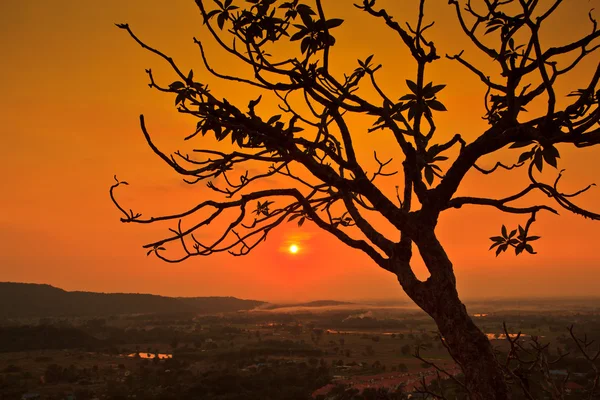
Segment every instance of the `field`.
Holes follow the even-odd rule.
[[[289,307],[207,315],[191,314],[145,314],[51,319],[4,320],[0,329],[0,399],[40,398],[45,399],[141,398],[272,399],[306,399],[342,384],[362,390],[367,386],[406,393],[415,390],[415,384],[398,387],[398,383],[415,382],[423,376],[434,376],[433,363],[455,375],[459,372],[437,334],[432,320],[422,312],[406,307],[359,304],[322,307]],[[550,343],[547,355],[576,350],[567,328],[575,323],[575,331],[596,338],[600,337],[600,313],[593,303],[551,303],[542,301],[515,304],[477,303],[471,306],[475,321],[489,337],[500,352],[509,350],[508,341],[502,337],[504,321],[510,334],[522,333],[522,341],[537,335],[542,343]],[[552,368],[570,370],[578,383],[585,387],[588,368],[579,357],[571,357]],[[416,347],[423,360],[415,358]]]

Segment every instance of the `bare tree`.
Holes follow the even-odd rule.
[[[419,0],[416,22],[401,24],[373,0],[364,0],[355,7],[388,27],[408,49],[416,66],[416,80],[406,80],[407,94],[395,101],[378,82],[377,71],[381,68],[371,55],[340,77],[330,73],[330,52],[335,43],[334,32],[343,20],[326,18],[321,2],[261,0],[195,0],[211,38],[229,54],[248,66],[252,77],[234,76],[212,68],[201,41],[195,38],[207,71],[224,80],[253,87],[279,99],[281,114],[259,113],[261,96],[243,108],[221,98],[183,69],[170,57],[139,39],[127,24],[119,24],[139,45],[167,61],[179,79],[163,86],[147,69],[151,88],[174,95],[178,111],[198,119],[194,133],[185,139],[195,140],[208,134],[219,140],[231,140],[231,151],[200,147],[190,155],[183,150],[168,154],[155,145],[141,115],[141,129],[150,148],[189,183],[206,183],[216,195],[183,212],[147,218],[123,206],[116,200],[114,190],[124,182],[118,182],[110,188],[111,198],[123,215],[121,222],[145,224],[171,220],[175,225],[170,236],[144,246],[164,261],[177,262],[222,251],[244,256],[264,240],[272,229],[287,221],[310,221],[349,246],[364,252],[381,268],[394,274],[408,296],[434,319],[451,354],[465,373],[465,385],[472,399],[508,399],[507,382],[488,339],[472,321],[458,296],[453,266],[435,232],[440,212],[472,205],[492,207],[504,213],[525,215],[527,221],[516,229],[502,228],[502,235],[491,238],[496,254],[509,250],[533,253],[531,227],[539,213],[563,209],[595,220],[599,215],[575,205],[574,198],[591,187],[567,194],[559,188],[562,170],[550,184],[542,181],[539,174],[546,163],[556,168],[559,155],[557,145],[590,146],[600,144],[599,65],[584,88],[572,88],[568,105],[560,109],[555,84],[558,78],[568,73],[597,48],[598,26],[590,13],[590,33],[577,41],[544,49],[539,37],[540,28],[563,1],[553,0],[545,10],[538,0],[514,0],[448,1],[467,38],[501,70],[500,74],[484,71],[461,54],[447,56],[473,73],[484,84],[487,128],[469,144],[458,134],[450,138],[436,135],[435,114],[447,110],[437,97],[444,85],[425,81],[425,68],[440,58],[433,42],[426,37],[433,24],[424,19],[425,0]],[[374,121],[371,130],[394,136],[402,169],[374,154],[378,169],[369,173],[357,159],[348,117],[355,114]],[[525,171],[531,182],[505,198],[456,196],[463,179],[471,169],[487,175],[501,169]],[[490,171],[476,165],[479,159],[506,147],[520,151],[513,164],[498,162]],[[208,242],[197,233],[225,216],[232,218],[219,236]],[[431,276],[424,281],[418,279],[411,268],[413,245],[417,248]],[[269,54],[276,42],[289,42],[298,46],[295,56],[278,58]],[[256,183],[273,176],[289,178],[289,186],[257,190]],[[373,226],[373,214],[389,222],[398,233],[387,237]],[[548,102],[542,115],[528,115],[524,108],[538,98]],[[379,182],[400,176],[396,192],[390,195]],[[378,98],[358,94],[363,86],[373,89]],[[181,245],[181,255],[173,256],[169,244]],[[535,192],[547,195],[548,203],[536,202]]]

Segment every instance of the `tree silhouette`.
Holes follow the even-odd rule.
[[[365,252],[380,267],[394,274],[409,297],[434,319],[450,353],[464,371],[465,385],[472,399],[506,399],[509,395],[505,376],[498,365],[490,342],[472,321],[458,296],[453,266],[435,233],[439,215],[446,210],[470,205],[489,206],[505,213],[526,215],[527,221],[513,230],[502,227],[500,235],[492,238],[492,249],[499,254],[511,248],[517,253],[534,253],[532,243],[539,238],[529,232],[539,213],[563,209],[597,221],[600,215],[575,205],[574,198],[592,187],[588,186],[574,193],[564,193],[559,187],[562,171],[557,173],[554,182],[543,182],[539,175],[545,164],[557,167],[559,155],[557,144],[567,144],[579,148],[600,144],[599,65],[584,88],[573,88],[565,108],[554,83],[599,47],[593,43],[600,35],[590,12],[591,33],[577,41],[544,49],[539,38],[540,28],[562,1],[554,0],[544,10],[537,0],[483,0],[476,6],[456,0],[447,2],[467,37],[501,72],[497,75],[478,68],[461,54],[446,56],[467,68],[485,84],[485,119],[490,126],[470,143],[458,133],[451,138],[436,135],[435,115],[447,110],[437,97],[445,85],[425,81],[425,68],[440,58],[434,43],[425,36],[433,24],[424,19],[424,0],[419,0],[417,23],[400,24],[373,0],[365,0],[354,6],[395,32],[416,63],[416,78],[406,80],[407,92],[396,101],[378,83],[377,71],[381,68],[370,55],[341,78],[330,73],[330,52],[335,43],[335,30],[344,20],[326,17],[320,0],[313,2],[264,0],[195,0],[212,40],[251,70],[253,78],[229,75],[212,69],[201,41],[195,39],[206,69],[216,77],[263,91],[279,99],[281,113],[276,115],[259,111],[262,95],[242,108],[220,97],[184,70],[170,57],[140,40],[127,24],[117,24],[142,47],[167,61],[179,79],[164,86],[147,70],[151,88],[174,95],[177,111],[197,118],[196,130],[186,140],[214,135],[217,141],[231,140],[231,151],[218,150],[224,146],[195,149],[192,155],[179,151],[169,154],[156,147],[141,115],[141,129],[150,148],[188,183],[205,183],[216,195],[183,212],[147,218],[121,205],[115,198],[115,188],[127,183],[118,181],[110,189],[111,198],[123,215],[121,222],[147,224],[163,220],[176,223],[170,236],[144,246],[161,259],[172,263],[225,251],[238,256],[250,253],[277,225],[294,220],[299,226],[309,220],[350,247]],[[403,168],[395,170],[392,161],[374,157],[379,168],[370,173],[358,162],[348,116],[359,115],[374,122],[370,130],[394,136]],[[505,198],[460,196],[456,194],[467,172],[476,170],[487,176],[501,169],[525,172],[531,183]],[[497,163],[490,171],[477,165],[479,159],[507,147],[519,151],[514,164]],[[233,217],[214,241],[206,242],[199,233],[219,218]],[[424,281],[419,280],[410,267],[415,245],[431,276]],[[268,53],[277,42],[289,42],[298,51],[293,56],[278,59]],[[287,187],[256,189],[256,183],[276,176],[289,179]],[[373,226],[372,216],[377,215],[396,229],[398,235],[386,236]],[[542,115],[529,115],[524,108],[539,98],[548,102]],[[379,182],[398,173],[401,181],[391,196]],[[169,256],[168,244],[180,245],[181,256]],[[377,97],[358,95],[362,87],[372,88]],[[549,201],[539,202],[538,192]]]

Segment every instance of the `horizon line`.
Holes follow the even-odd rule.
[[[293,306],[299,304],[318,301],[331,301],[343,303],[391,303],[402,304],[406,303],[417,306],[406,294],[402,293],[406,298],[395,298],[391,297],[373,298],[337,299],[318,297],[313,299],[297,300],[288,300],[284,299],[270,300],[266,300],[254,298],[244,298],[229,294],[227,295],[204,295],[182,296],[173,296],[161,294],[142,292],[128,292],[118,291],[112,292],[81,290],[68,290],[47,283],[27,282],[5,281],[0,281],[0,284],[13,284],[30,285],[47,286],[70,293],[82,292],[84,293],[107,294],[146,295],[170,298],[235,298],[240,300],[257,301],[274,304]],[[600,300],[600,295],[591,295],[568,295],[548,296],[534,295],[526,297],[520,296],[492,296],[488,297],[474,296],[470,297],[466,296],[462,299],[466,303],[504,301],[547,301],[552,300],[556,301],[565,300]]]

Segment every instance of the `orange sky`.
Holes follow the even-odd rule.
[[[171,266],[145,254],[142,245],[165,234],[167,227],[123,225],[107,194],[114,174],[132,185],[118,193],[123,202],[146,215],[174,212],[199,201],[208,193],[204,188],[187,186],[147,148],[139,128],[137,115],[144,113],[152,135],[169,148],[192,131],[196,121],[177,115],[171,97],[148,89],[144,68],[152,68],[158,78],[169,83],[174,77],[161,60],[144,51],[112,23],[127,22],[142,39],[173,56],[185,71],[194,68],[196,78],[209,83],[217,97],[226,96],[243,108],[256,92],[214,80],[204,72],[192,37],[207,38],[193,0],[170,1],[138,0],[75,1],[3,0],[0,4],[0,42],[3,61],[0,65],[0,143],[2,147],[0,193],[0,281],[43,282],[71,290],[142,292],[187,296],[224,295],[271,300],[406,298],[392,275],[377,269],[367,256],[348,248],[310,224],[281,226],[252,254],[242,259],[220,254]],[[488,250],[490,237],[498,233],[502,222],[512,225],[526,222],[526,217],[505,216],[493,210],[467,207],[442,214],[438,233],[454,263],[460,292],[463,297],[595,295],[600,277],[599,224],[565,213],[559,217],[542,213],[531,231],[544,237],[537,244],[538,256],[506,254],[497,258]],[[414,79],[414,64],[396,38],[379,22],[366,17],[346,0],[325,1],[327,15],[347,20],[335,33],[338,41],[331,56],[336,72],[352,72],[355,60],[375,53],[375,61],[384,63],[380,81],[395,98],[406,93],[405,79]],[[442,59],[426,70],[428,80],[449,85],[439,96],[450,112],[438,115],[438,137],[441,141],[458,132],[469,140],[484,129],[482,98],[484,87],[455,62]],[[455,54],[464,48],[466,57],[484,67],[488,65],[464,40],[445,0],[430,0],[426,18],[437,20],[430,37],[435,40],[439,54]],[[588,33],[591,25],[583,22],[589,8],[600,8],[600,0],[569,0],[560,9],[543,34],[544,45],[563,43]],[[560,147],[565,190],[600,180],[599,149],[578,150]],[[470,173],[460,192],[479,196],[485,193],[510,194],[524,187],[523,173],[499,173],[488,179]],[[364,134],[371,121],[351,120],[361,158],[370,159],[373,148],[380,148],[382,159],[400,153],[386,133]],[[561,96],[584,85],[598,61],[598,52],[571,75],[556,84]],[[396,18],[414,21],[417,1],[380,1]],[[247,71],[205,41],[215,67],[232,74]],[[600,188],[581,197],[579,204],[600,210]],[[289,241],[298,241],[302,251],[292,256],[280,250]],[[496,160],[484,159],[481,164],[490,167]],[[393,188],[395,181],[389,178],[384,184]],[[423,276],[423,270],[416,264],[417,275]],[[543,177],[553,181],[553,171]]]

